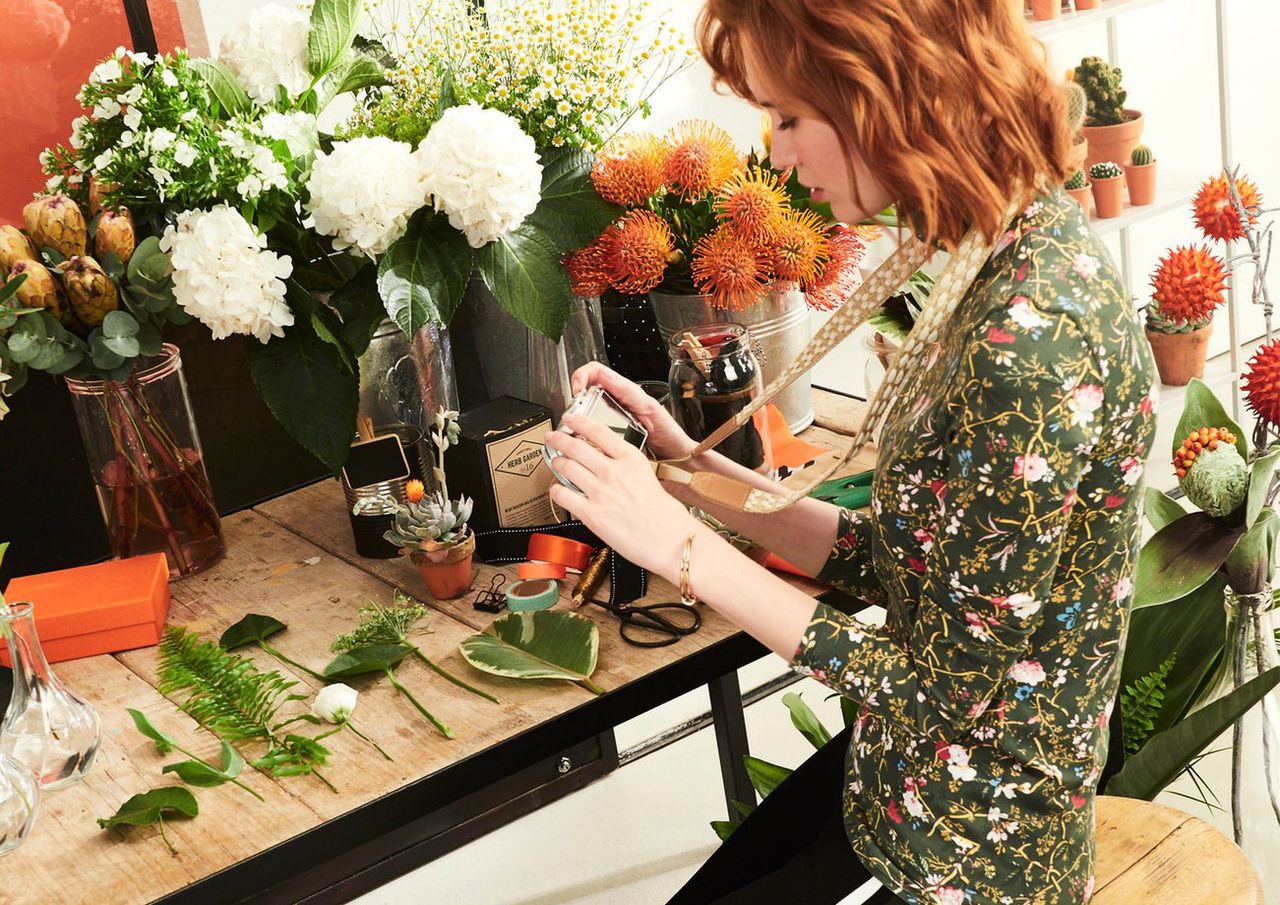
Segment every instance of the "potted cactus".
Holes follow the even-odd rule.
[[[1068,179],[1064,186],[1068,194],[1072,196],[1081,207],[1087,221],[1090,216],[1090,207],[1091,187],[1083,169],[1077,169],[1075,173]]]
[[[1124,166],[1125,179],[1128,190],[1130,203],[1136,206],[1150,205],[1155,201],[1156,179],[1156,161],[1150,148],[1145,145],[1137,145],[1131,153],[1128,164]]]
[[[1204,245],[1174,248],[1163,258],[1151,279],[1152,300],[1147,309],[1146,333],[1163,385],[1184,386],[1192,379],[1203,377],[1214,311],[1224,303],[1227,274],[1225,263]]]
[[[1069,131],[1073,137],[1074,143],[1067,159],[1067,166],[1073,170],[1083,168],[1086,164],[1089,145],[1088,140],[1083,131],[1088,101],[1083,88],[1073,80],[1068,80],[1062,84],[1067,104]]]
[[[1084,90],[1087,100],[1087,111],[1083,131],[1089,142],[1087,162],[1090,166],[1099,162],[1128,160],[1133,148],[1140,142],[1144,121],[1142,112],[1124,107],[1127,94],[1121,83],[1122,71],[1095,56],[1082,59],[1081,64],[1073,71],[1072,78]]]
[[[1124,199],[1124,174],[1119,164],[1109,161],[1092,164],[1089,169],[1089,174],[1097,217],[1103,219],[1118,217],[1123,211]]]

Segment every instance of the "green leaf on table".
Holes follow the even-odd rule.
[[[459,648],[464,659],[474,667],[490,674],[519,679],[559,679],[585,683],[595,670],[598,652],[598,629],[594,621],[578,614],[553,610],[538,611],[510,613],[493,621],[485,630],[464,640]]]
[[[253,108],[253,104],[233,73],[225,64],[211,58],[197,58],[188,60],[188,66],[197,73],[221,107],[222,118],[227,119],[250,112]]]
[[[286,625],[273,617],[259,614],[249,614],[225,630],[219,640],[219,646],[228,651],[250,644],[259,644],[266,639],[286,629]]]
[[[332,679],[350,678],[375,672],[383,673],[392,668],[412,652],[412,648],[395,644],[374,644],[351,649],[341,654],[328,664],[323,671],[324,677]]]
[[[431,323],[448,325],[463,298],[472,269],[474,254],[464,235],[449,224],[447,218],[425,207],[410,217],[405,234],[390,247],[379,263],[377,285],[386,313],[411,340],[421,328]]]
[[[795,771],[748,755],[743,755],[743,761],[750,781],[762,798],[767,797],[771,792]]]
[[[198,787],[209,788],[217,787],[238,777],[246,764],[238,751],[223,739],[221,746],[221,768],[216,768],[200,760],[194,759],[164,766],[161,773],[171,773],[179,777],[186,784]]]
[[[316,79],[332,71],[349,49],[356,35],[362,3],[358,0],[316,0],[311,12],[310,29],[308,39],[308,70]]]
[[[1208,385],[1198,378],[1192,378],[1186,390],[1184,409],[1174,433],[1170,453],[1171,457],[1180,448],[1184,439],[1202,427],[1227,428],[1237,439],[1236,446],[1242,458],[1248,460],[1249,452],[1245,433],[1240,428],[1229,416]]]
[[[1280,529],[1280,518],[1273,509],[1264,509],[1256,520],[1235,545],[1223,566],[1229,582],[1238,593],[1259,593],[1269,581],[1274,569],[1274,553],[1276,537]]]
[[[198,815],[199,809],[195,798],[188,790],[180,786],[171,786],[156,789],[133,796],[121,805],[116,814],[109,818],[98,818],[97,822],[104,829],[123,825],[144,826],[155,823],[168,813],[178,817],[192,818]]]
[[[1208,580],[1226,560],[1244,530],[1243,526],[1230,525],[1203,512],[1193,512],[1162,528],[1142,547],[1136,571],[1134,609],[1156,605],[1183,598]]]
[[[1274,667],[1224,697],[1192,713],[1177,724],[1150,737],[1138,753],[1125,761],[1125,765],[1106,785],[1106,794],[1148,800],[1152,800],[1187,768],[1197,756],[1280,682],[1280,667]]]
[[[593,155],[582,148],[561,148],[541,152],[543,171],[540,203],[527,221],[539,229],[562,251],[575,250],[593,242],[623,211],[600,198],[591,179]]]
[[[144,736],[154,741],[159,753],[168,754],[177,746],[175,739],[153,726],[145,715],[136,709],[128,709],[127,711],[132,718],[136,728]]]
[[[802,699],[800,695],[793,692],[788,692],[782,697],[782,702],[790,711],[792,723],[815,748],[819,749],[831,740],[831,735],[812,710]]]
[[[561,263],[561,253],[554,242],[535,225],[527,223],[483,246],[476,252],[476,265],[488,287],[502,307],[528,327],[555,341],[559,341],[568,320],[572,295],[567,275]]]
[[[1159,489],[1149,486],[1146,490],[1144,505],[1145,513],[1148,521],[1157,532],[1169,524],[1187,515],[1187,511],[1181,504]]]
[[[1246,505],[1245,524],[1253,525],[1265,504],[1277,463],[1280,462],[1280,447],[1258,458],[1250,466],[1250,480]]]

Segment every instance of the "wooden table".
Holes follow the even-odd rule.
[[[182,756],[163,756],[135,730],[125,708],[136,708],[198,755],[215,762],[219,744],[156,690],[157,651],[148,649],[57,664],[59,677],[99,709],[103,743],[88,779],[44,798],[34,834],[0,864],[0,903],[198,903],[340,901],[376,886],[440,853],[437,836],[455,820],[466,820],[471,838],[493,828],[487,813],[515,787],[525,790],[525,811],[600,776],[616,764],[611,727],[703,684],[711,687],[728,797],[748,797],[751,790],[740,763],[746,740],[736,669],[765,654],[765,649],[704,606],[702,630],[666,648],[641,649],[622,642],[615,619],[594,607],[584,610],[600,621],[599,665],[592,679],[608,691],[600,698],[571,683],[504,680],[475,672],[458,654],[458,643],[495,617],[470,609],[471,596],[438,603],[429,599],[415,570],[406,560],[367,560],[355,556],[342,494],[335,483],[326,480],[229,516],[222,521],[229,553],[214,569],[173,585],[169,622],[213,638],[250,611],[272,615],[290,627],[272,640],[283,653],[319,671],[330,660],[329,640],[354,626],[356,609],[372,600],[389,603],[396,587],[432,606],[429,631],[420,641],[428,656],[500,698],[499,706],[466,692],[407,659],[397,677],[458,733],[453,741],[438,735],[386,681],[352,682],[361,692],[354,722],[395,758],[389,763],[346,731],[325,741],[332,753],[325,775],[339,788],[337,795],[314,777],[273,778],[249,768],[240,778],[266,799],[260,803],[235,786],[193,790],[202,811],[196,819],[166,821],[178,854],[171,856],[153,827],[103,831],[95,824],[133,794],[174,783],[160,768]],[[803,436],[818,445],[842,449],[864,408],[858,400],[815,390],[816,423]],[[677,599],[675,590],[659,579],[650,581],[649,599]],[[265,669],[289,670],[256,648],[249,655]],[[299,674],[300,690],[315,692],[319,682]],[[475,586],[487,584],[493,569],[480,565]],[[866,450],[860,467],[869,467],[875,453]],[[816,594],[817,584],[796,580]]]

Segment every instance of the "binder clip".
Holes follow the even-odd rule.
[[[473,609],[494,614],[500,613],[507,605],[506,598],[501,589],[506,582],[506,578],[503,573],[496,573],[491,580],[489,587],[479,590],[473,602]]]

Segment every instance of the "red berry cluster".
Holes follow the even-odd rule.
[[[1225,428],[1202,428],[1189,434],[1175,454],[1172,464],[1179,479],[1184,478],[1201,452],[1206,449],[1215,451],[1221,443],[1236,444],[1236,437]]]

